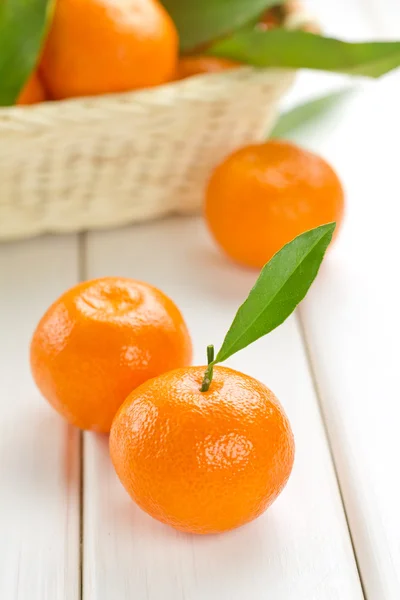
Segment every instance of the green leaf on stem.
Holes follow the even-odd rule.
[[[235,60],[258,67],[275,67],[296,69],[301,68],[321,70],[361,76],[378,77],[400,66],[400,42],[362,42],[352,43],[296,30],[275,29],[264,31],[246,28],[214,43],[207,51],[210,54]]]
[[[8,106],[14,104],[37,62],[47,28],[53,13],[54,0],[0,0],[0,106]]]
[[[342,104],[344,100],[350,97],[354,90],[352,89],[342,89],[314,99],[297,106],[282,114],[279,118],[271,133],[269,134],[269,138],[284,138],[318,120],[328,114]]]
[[[217,355],[214,364],[224,361],[234,354],[268,333],[284,322],[304,297],[316,276],[325,253],[330,242],[335,228],[335,223],[330,223],[316,228],[301,234],[277,252],[263,268],[257,280],[248,297],[240,307]]]
[[[245,25],[258,16],[266,9],[284,3],[285,0],[162,0],[162,3],[172,17],[178,29],[182,51],[189,51],[231,32]]]

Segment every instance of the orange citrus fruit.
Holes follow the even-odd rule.
[[[38,76],[35,71],[28,80],[21,92],[19,96],[17,101],[17,105],[29,105],[42,102],[46,100],[46,96],[45,91]]]
[[[83,429],[108,432],[116,411],[131,391],[148,379],[175,368],[190,364],[192,353],[191,339],[181,314],[172,301],[159,290],[147,284],[125,278],[108,277],[79,284],[62,295],[47,311],[36,328],[31,344],[31,369],[36,383],[43,395],[57,411],[71,423]]]
[[[330,165],[320,157],[288,142],[270,141],[266,143],[246,146],[233,153],[216,168],[211,177],[206,194],[205,213],[209,228],[215,239],[228,256],[244,265],[260,268],[284,245],[300,234],[320,225],[335,221],[340,225],[344,208],[344,193],[340,180]]]
[[[54,99],[59,99],[77,96],[87,96],[126,91],[158,85],[173,79],[176,68],[178,52],[178,36],[174,23],[163,7],[155,0],[57,0],[54,18],[45,47],[41,63],[41,70],[46,86]]]
[[[199,391],[206,367],[181,368],[152,379],[135,390],[126,400],[115,417],[110,434],[110,452],[115,469],[124,486],[135,502],[151,516],[180,530],[199,534],[216,533],[237,527],[256,518],[274,501],[284,487],[291,472],[294,458],[294,440],[288,419],[274,394],[265,386],[253,378],[225,367],[217,366],[214,370],[214,377],[208,392]]]
[[[282,21],[282,7],[278,6],[277,7],[273,7],[265,11],[261,16],[256,26],[260,30],[269,30],[280,26]]]
[[[228,59],[221,58],[203,55],[199,55],[197,56],[186,56],[179,59],[177,67],[176,79],[184,79],[196,75],[221,72],[241,66],[241,64]]]

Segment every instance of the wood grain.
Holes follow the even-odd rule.
[[[34,326],[45,309],[61,292],[78,281],[78,245],[75,237],[43,238],[0,247],[0,599],[11,600],[250,600],[358,600],[364,599],[325,430],[329,439],[367,600],[397,600],[400,596],[400,487],[397,464],[400,453],[398,426],[400,405],[397,381],[400,329],[397,276],[399,252],[397,243],[398,199],[399,76],[395,74],[363,87],[362,93],[299,141],[323,154],[337,168],[346,186],[348,209],[344,229],[300,312],[307,348],[295,317],[271,335],[232,358],[229,364],[262,380],[273,389],[286,408],[296,436],[297,452],[294,473],[285,491],[270,510],[254,523],[225,535],[204,537],[186,536],[156,522],[136,508],[118,482],[109,460],[107,438],[90,434],[84,435],[83,536],[83,565],[80,566],[79,433],[66,425],[47,405],[34,386],[29,373],[28,346]],[[164,289],[182,307],[195,341],[195,362],[203,363],[207,343],[219,344],[234,313],[254,280],[254,275],[236,268],[219,255],[208,237],[200,219],[172,220],[87,236],[86,277],[123,274],[148,281]],[[309,0],[308,5],[330,34],[356,39],[393,37],[398,31],[398,5],[392,0],[350,0],[344,10],[328,0]],[[288,103],[336,85],[342,78],[304,73]],[[319,393],[323,423],[306,356],[308,350]],[[80,588],[80,568],[83,576],[83,595]]]
[[[337,168],[345,184],[347,193],[347,215],[340,237],[322,269],[321,275],[302,306],[301,314],[320,393],[324,416],[332,447],[366,593],[368,600],[397,600],[400,596],[400,481],[397,473],[400,450],[399,426],[400,414],[398,375],[400,324],[398,301],[398,224],[400,217],[400,206],[398,200],[398,153],[400,89],[400,76],[394,73],[353,100],[341,117],[340,128],[335,120],[328,123],[322,136],[308,137],[307,144],[322,152]]]
[[[85,440],[84,599],[89,600],[127,599],[174,600],[181,598],[188,600],[261,600],[267,596],[279,600],[360,600],[362,595],[340,498],[296,320],[291,319],[279,330],[234,357],[227,363],[260,379],[274,390],[286,408],[296,436],[297,452],[294,473],[287,488],[272,508],[254,523],[225,535],[201,537],[184,535],[156,522],[136,508],[117,480],[109,461],[106,439],[87,434]],[[200,219],[174,219],[106,234],[90,234],[88,240],[88,276],[95,277],[109,274],[129,276],[147,281],[160,287],[174,299],[184,312],[195,343],[195,363],[204,363],[206,343],[220,344],[229,322],[254,281],[255,275],[237,268],[226,261],[211,244]]]
[[[66,288],[77,281],[77,238],[43,238],[22,243],[3,245],[0,250],[0,386],[1,409],[0,430],[0,598],[7,600],[79,600],[79,434],[63,422],[40,396],[31,379],[28,361],[30,337],[37,322],[48,305]]]

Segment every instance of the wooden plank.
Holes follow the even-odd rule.
[[[337,486],[301,339],[295,319],[291,319],[283,327],[232,359],[229,364],[262,380],[274,390],[286,408],[296,436],[297,454],[293,476],[281,497],[265,515],[250,525],[221,536],[200,537],[184,535],[156,522],[136,508],[117,480],[109,461],[106,439],[90,434],[85,435],[84,538],[84,600],[132,599],[193,600],[261,600],[267,597],[276,600],[359,600],[363,598]],[[200,219],[174,219],[113,232],[91,234],[88,240],[88,276],[121,275],[146,280],[166,291],[183,310],[195,342],[195,363],[204,363],[205,344],[213,342],[218,346],[237,308],[254,282],[254,274],[232,265],[217,252],[207,235]]]
[[[9,600],[78,600],[80,583],[79,566],[79,434],[67,426],[40,396],[31,379],[28,362],[28,351],[31,334],[40,316],[51,302],[67,287],[77,281],[77,248],[76,237],[64,238],[45,238],[11,244],[3,244],[0,249],[0,386],[1,409],[0,430],[0,599]]]
[[[400,216],[398,197],[398,140],[399,134],[400,76],[396,73],[374,85],[349,104],[340,120],[332,120],[323,128],[325,133],[308,137],[307,144],[323,153],[335,166],[343,179],[347,193],[347,213],[343,229],[329,259],[323,267],[321,275],[302,306],[301,314],[319,389],[324,416],[331,443],[366,594],[368,600],[397,600],[400,596],[400,484],[398,474],[398,458],[400,454],[400,439],[398,433],[400,414],[398,375],[400,324],[398,300],[398,224]]]

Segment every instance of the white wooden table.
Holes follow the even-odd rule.
[[[28,345],[33,328],[44,310],[60,293],[82,279],[108,275],[123,275],[146,280],[164,289],[181,306],[195,341],[195,361],[203,363],[206,344],[220,342],[234,313],[254,280],[253,274],[232,266],[217,252],[200,219],[173,219],[114,231],[75,236],[49,237],[0,245],[0,600],[371,600],[400,600],[400,442],[399,341],[400,337],[398,224],[400,216],[399,188],[400,80],[396,73],[376,83],[367,83],[348,104],[316,129],[303,133],[300,141],[323,154],[334,164],[346,185],[348,210],[342,234],[301,309],[275,332],[233,358],[229,364],[264,381],[281,398],[291,420],[298,445],[295,468],[287,488],[269,511],[250,525],[221,536],[199,537],[184,535],[154,521],[133,505],[117,480],[108,458],[107,439],[90,433],[81,434],[64,423],[40,397],[31,380],[28,364]],[[330,32],[354,39],[390,37],[400,33],[400,7],[395,0],[313,1],[308,4]],[[288,103],[337,82],[336,78],[304,73]]]

